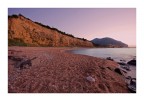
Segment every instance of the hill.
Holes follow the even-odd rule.
[[[44,25],[38,22],[35,22],[31,20],[30,19],[23,16],[24,15],[18,14],[20,15],[16,15],[8,16],[8,45],[11,46],[36,46],[53,47],[92,47],[94,46],[93,43],[83,38],[77,38],[70,34],[64,33],[66,32],[61,31],[56,28],[53,28],[47,25]]]
[[[120,41],[107,37],[103,38],[96,38],[92,40],[93,43],[99,46],[104,47],[108,47],[113,48],[118,47],[119,48],[124,47],[128,47],[128,45]]]

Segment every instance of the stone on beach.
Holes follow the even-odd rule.
[[[119,65],[128,65],[126,63],[122,62],[118,62]]]
[[[123,75],[122,71],[118,68],[117,67],[114,71],[119,74],[122,75]]]
[[[93,77],[89,76],[85,78],[87,79],[87,80],[91,82],[95,82],[95,79]]]
[[[15,61],[18,60],[12,57],[9,57],[8,66],[8,91],[10,92],[23,93],[115,93],[113,92],[121,93],[125,93],[129,92],[127,87],[126,86],[125,80],[123,76],[118,74],[114,72],[114,69],[118,67],[118,65],[116,62],[94,57],[82,55],[74,54],[65,51],[75,48],[64,48],[44,47],[9,47],[9,49],[17,51],[23,51],[21,52],[17,52],[14,56],[14,57],[19,58],[24,58],[31,59],[35,57],[37,57],[36,59],[32,61],[32,67],[28,69],[18,70],[13,64],[20,62],[21,61]],[[108,68],[106,67],[110,67],[110,69]],[[116,86],[113,85],[118,85]]]
[[[131,61],[127,62],[127,64],[136,66],[136,60],[129,60]]]
[[[108,57],[105,59],[109,60],[114,61],[111,57]]]

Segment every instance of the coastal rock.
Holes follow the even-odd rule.
[[[127,64],[136,66],[136,60],[129,60],[131,61],[127,62]]]
[[[111,57],[108,57],[105,59],[109,60],[114,61]]]
[[[87,80],[91,82],[95,82],[95,79],[93,77],[89,76],[85,78],[87,79]]]
[[[121,59],[120,61],[122,62],[126,62],[126,60]]]
[[[114,71],[119,74],[122,75],[123,75],[122,71],[118,68],[117,67]]]
[[[110,67],[105,67],[107,68],[112,71],[112,68]]]
[[[116,62],[120,65],[126,65],[126,63],[122,62]]]
[[[129,85],[128,83],[128,89],[131,91],[129,92],[136,93],[136,78],[131,78]]]
[[[131,70],[129,66],[122,66],[120,67],[128,71],[132,71]]]

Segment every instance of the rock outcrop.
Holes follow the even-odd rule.
[[[68,34],[59,30],[55,28],[52,28],[50,27],[37,22],[35,22],[27,18],[20,14],[18,15],[13,15],[8,17],[8,42],[9,46],[34,46],[57,47],[92,47],[94,46],[93,43],[83,38],[77,38],[70,34]]]
[[[136,60],[131,60],[127,62],[127,64],[136,66]]]

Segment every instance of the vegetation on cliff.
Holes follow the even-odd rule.
[[[51,27],[47,25],[44,25],[38,22],[35,22],[31,20],[30,19],[23,16],[24,15],[18,14],[20,15],[16,15],[8,16],[8,45],[11,46],[37,46],[60,47],[92,47],[94,46],[93,43],[83,38],[79,38],[75,37],[71,34],[69,34],[65,32],[59,30],[59,29]]]

